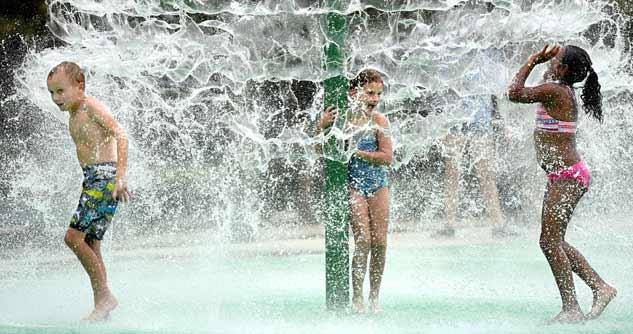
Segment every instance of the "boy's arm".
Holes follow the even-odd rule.
[[[127,202],[129,195],[127,187],[127,181],[126,177],[128,153],[128,140],[125,131],[108,110],[106,106],[98,102],[93,104],[90,114],[91,118],[105,130],[107,134],[114,137],[116,141],[117,151],[117,170],[115,178],[116,183],[115,188],[112,194],[115,199],[122,198],[124,202]]]
[[[393,159],[393,146],[390,134],[389,133],[389,124],[388,120],[385,116],[378,114],[375,118],[375,122],[379,125],[380,128],[377,132],[378,150],[374,152],[364,151],[360,151],[355,152],[355,155],[374,164],[381,165],[390,165]]]

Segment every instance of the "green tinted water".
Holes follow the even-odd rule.
[[[632,283],[630,278],[632,248],[626,243],[615,244],[606,238],[595,240],[588,236],[576,236],[577,245],[605,278],[619,288],[620,294],[601,319],[578,325],[546,326],[544,322],[559,311],[560,301],[551,275],[534,236],[498,242],[442,244],[429,244],[429,238],[400,242],[397,235],[392,237],[382,292],[383,315],[337,315],[325,311],[324,254],[236,257],[212,248],[182,252],[184,248],[145,250],[136,257],[133,252],[113,252],[107,259],[112,287],[120,302],[120,307],[113,313],[111,321],[97,325],[80,324],[76,321],[91,310],[91,294],[87,279],[76,261],[69,256],[41,266],[31,261],[4,263],[2,267],[12,266],[11,270],[21,274],[3,275],[0,284],[0,333],[300,333],[588,333],[633,333],[633,311],[629,306]],[[576,279],[581,305],[587,311],[591,301],[590,290]]]

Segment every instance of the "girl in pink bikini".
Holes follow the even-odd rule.
[[[578,116],[578,109],[573,84],[585,81],[581,96],[585,112],[602,122],[602,97],[597,75],[592,67],[591,59],[585,50],[576,46],[555,46],[550,48],[546,45],[542,50],[530,56],[526,64],[521,67],[508,91],[510,100],[519,103],[538,103],[536,113],[536,127],[534,133],[534,138],[537,160],[549,177],[543,203],[540,242],[540,246],[551,268],[562,299],[562,310],[551,322],[577,322],[598,317],[617,293],[616,289],[605,282],[589,264],[582,254],[565,240],[565,233],[575,207],[589,187],[591,181],[590,170],[579,154],[576,148],[576,123]],[[573,281],[572,272],[577,274],[593,291],[593,304],[591,310],[584,316],[577,300]],[[550,60],[550,65],[545,75],[546,83],[533,87],[525,87],[525,81],[535,66]]]

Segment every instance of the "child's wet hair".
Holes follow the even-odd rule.
[[[601,122],[603,121],[602,108],[602,101],[601,86],[598,80],[598,77],[592,66],[592,62],[587,52],[582,48],[572,45],[564,46],[564,53],[562,59],[562,64],[567,65],[568,69],[566,76],[561,80],[570,85],[585,80],[585,82],[581,96],[583,103],[583,107],[586,113],[589,114]]]
[[[377,71],[372,69],[366,69],[361,71],[358,75],[349,82],[349,89],[356,89],[364,86],[369,83],[379,83],[384,84],[381,74]]]
[[[85,76],[82,70],[79,65],[73,62],[65,61],[52,68],[48,75],[49,80],[53,75],[60,72],[60,71],[73,81],[79,84],[85,84]]]

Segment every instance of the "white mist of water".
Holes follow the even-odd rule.
[[[314,124],[322,108],[322,82],[329,74],[323,70],[324,16],[329,11],[316,1],[265,1],[251,4],[235,1],[189,1],[123,0],[117,1],[49,0],[51,31],[68,45],[31,54],[18,73],[19,95],[35,108],[47,114],[47,122],[41,125],[37,149],[26,151],[14,165],[15,178],[13,196],[45,216],[48,224],[58,226],[69,214],[60,209],[75,201],[80,176],[66,130],[66,115],[56,110],[46,91],[45,78],[51,67],[63,60],[77,61],[87,72],[87,92],[105,102],[130,135],[130,182],[137,194],[137,201],[119,217],[139,224],[126,224],[133,234],[136,226],[177,229],[189,225],[221,226],[230,221],[246,221],[254,228],[273,211],[307,206],[308,211],[318,210],[320,171],[314,146],[324,138],[314,136]],[[497,174],[512,184],[524,208],[538,207],[543,176],[536,165],[531,140],[533,117],[530,107],[510,104],[503,98],[511,77],[530,54],[546,43],[576,44],[588,49],[601,80],[605,102],[605,125],[582,118],[578,143],[596,177],[587,214],[610,211],[615,201],[628,201],[632,174],[625,166],[632,162],[628,142],[630,75],[621,70],[628,60],[620,28],[622,20],[605,1],[351,1],[343,7],[349,23],[346,51],[349,60],[342,73],[350,77],[369,66],[384,73],[387,88],[380,110],[390,117],[396,153],[393,176],[395,218],[413,215],[435,216],[442,207],[441,168],[436,161],[448,129],[470,117],[467,113],[456,111],[462,97],[474,94],[494,94],[501,100],[500,110],[508,136],[498,149]],[[411,206],[421,200],[430,204],[426,213],[413,212]],[[479,80],[469,80],[467,73],[478,71]],[[350,138],[351,134],[332,132],[340,139]],[[534,72],[531,83],[541,75]]]

